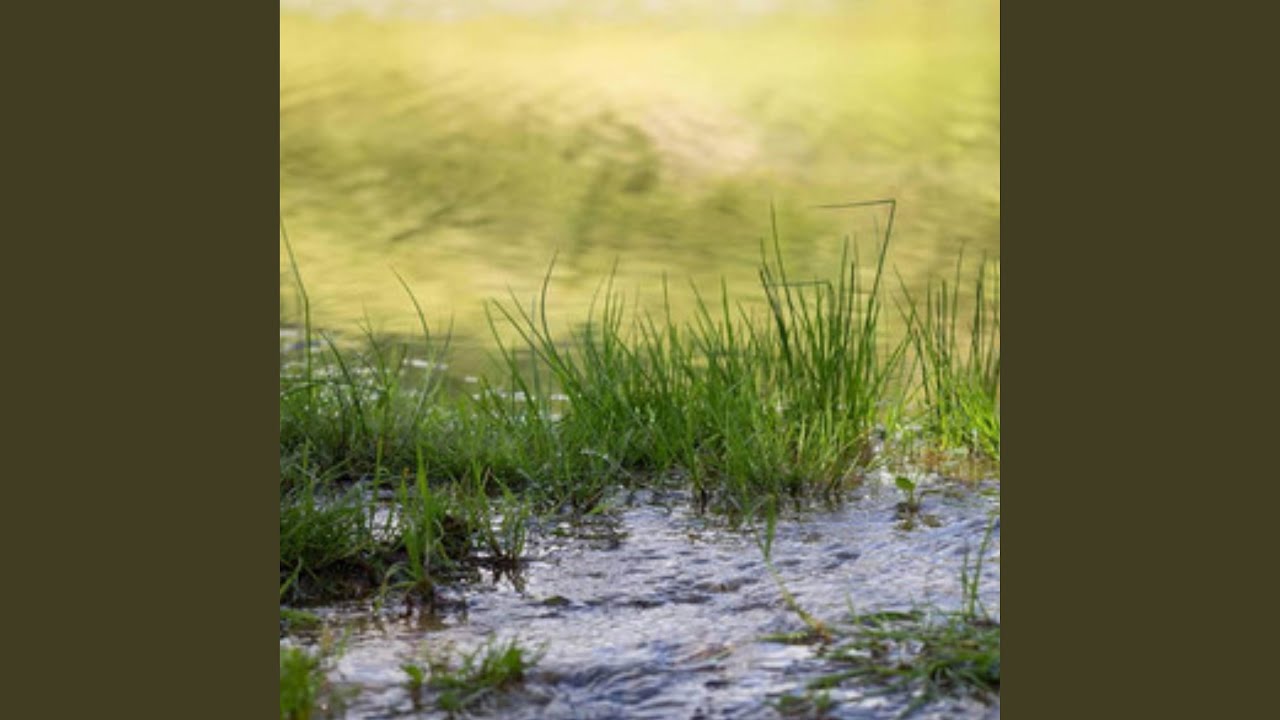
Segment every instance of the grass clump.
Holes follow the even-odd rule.
[[[913,698],[901,716],[907,716],[932,701],[948,695],[966,695],[985,701],[998,696],[1000,687],[1000,625],[993,620],[959,613],[947,613],[937,617],[922,611],[914,610],[907,612],[888,611],[855,615],[841,629],[843,637],[838,645],[822,654],[827,661],[845,668],[809,683],[810,690],[828,690],[852,678],[865,678],[882,685],[885,693],[912,692]]]
[[[529,506],[486,471],[485,456],[501,461],[502,444],[488,443],[494,428],[480,424],[475,413],[441,397],[442,377],[438,372],[410,380],[410,360],[433,369],[442,366],[449,340],[435,345],[422,310],[410,292],[422,329],[422,347],[412,353],[408,344],[387,343],[367,332],[365,350],[353,350],[322,334],[323,342],[314,340],[310,320],[310,302],[295,262],[293,267],[302,315],[302,337],[298,351],[282,352],[280,431],[281,455],[280,540],[281,598],[297,601],[332,599],[391,590],[431,602],[437,581],[479,563],[513,569],[523,552]],[[431,482],[428,476],[434,470],[442,476]],[[284,247],[293,255],[286,234]]]
[[[281,645],[279,687],[281,720],[309,720],[313,718],[326,718],[342,715],[344,697],[326,680],[326,671],[341,651],[327,638],[314,650],[288,645]]]
[[[366,595],[373,591],[401,593],[411,604],[433,605],[438,582],[468,575],[480,566],[503,572],[515,572],[523,556],[530,514],[529,503],[505,488],[499,494],[481,474],[475,482],[429,483],[422,457],[412,479],[403,476],[384,499],[378,499],[378,485],[338,489],[317,480],[295,487],[281,499],[281,600],[314,601]]]
[[[443,366],[450,342],[449,333],[441,342],[433,337],[420,305],[410,292],[422,335],[420,344],[390,342],[376,336],[367,323],[364,330],[364,348],[341,346],[335,337],[312,328],[310,301],[286,233],[284,244],[289,255],[301,311],[301,339],[296,352],[282,354],[280,389],[280,436],[282,483],[288,488],[317,472],[349,481],[413,471],[418,442],[424,428],[432,421],[443,379],[435,369]],[[426,366],[428,372],[409,383],[413,363]]]
[[[973,564],[967,551],[960,578],[964,601],[960,610],[949,612],[886,612],[852,615],[845,640],[827,656],[831,661],[849,668],[816,681],[810,686],[816,689],[831,687],[847,678],[865,677],[884,685],[886,692],[911,692],[915,695],[901,716],[907,716],[934,700],[947,695],[964,695],[986,702],[998,697],[1000,689],[1000,625],[982,607],[978,594],[982,565],[999,519],[995,517],[988,526]]]
[[[664,317],[632,311],[607,281],[589,310],[586,324],[562,339],[547,324],[549,272],[539,298],[528,310],[515,300],[495,304],[491,320],[514,396],[532,399],[518,406],[496,401],[485,408],[514,435],[525,437],[546,476],[579,508],[597,499],[604,481],[673,471],[688,478],[703,509],[711,506],[741,517],[763,496],[832,497],[855,477],[890,385],[899,368],[903,343],[882,352],[880,284],[886,248],[882,246],[869,288],[863,285],[859,264],[846,260],[846,271],[834,286],[792,282],[787,275],[774,226],[774,259],[762,261],[761,282],[769,308],[763,317],[741,305],[731,307],[727,287],[715,305],[699,294],[692,322],[676,324],[667,304]],[[539,399],[557,392],[566,396],[570,410],[557,422]],[[516,331],[517,343],[503,343],[495,318]]]
[[[280,544],[281,598],[299,600],[315,594],[325,595],[340,594],[331,586],[331,578],[340,578],[346,586],[355,590],[377,587],[376,561],[381,554],[380,544],[374,533],[366,501],[359,490],[337,491],[318,480],[311,480],[282,492],[280,510]]]
[[[786,270],[776,220],[772,226],[772,246],[762,242],[759,304],[733,303],[725,283],[716,301],[698,293],[691,320],[676,322],[666,297],[660,313],[629,305],[606,278],[586,312],[585,322],[565,333],[549,326],[550,269],[536,298],[526,306],[514,297],[487,305],[498,382],[482,378],[464,393],[451,392],[440,372],[409,372],[444,366],[450,340],[436,341],[408,285],[421,330],[420,345],[384,341],[367,330],[364,349],[353,349],[311,328],[310,305],[296,262],[292,264],[302,317],[300,352],[281,352],[281,598],[296,601],[357,595],[380,589],[431,600],[438,582],[484,565],[502,573],[517,570],[534,513],[596,512],[611,489],[640,482],[673,481],[687,485],[699,509],[747,520],[762,504],[834,502],[876,462],[869,449],[887,434],[902,438],[901,418],[923,417],[923,433],[934,444],[999,459],[999,313],[984,274],[977,279],[976,307],[966,336],[959,333],[959,282],[930,289],[923,309],[908,295],[901,307],[906,333],[886,331],[884,275],[896,204],[878,200],[889,207],[889,222],[873,263],[866,267],[846,245],[839,276],[833,282],[796,280]],[[918,491],[909,487],[904,520],[918,515]]]
[[[963,334],[960,325],[962,260],[957,262],[955,280],[949,285],[945,280],[927,287],[924,310],[920,309],[904,285],[903,292],[908,304],[904,311],[909,327],[909,334],[919,369],[926,432],[943,446],[965,448],[998,461],[1000,457],[1000,351],[999,342],[1000,314],[998,273],[989,277],[987,263],[981,263],[974,287],[973,310]]]
[[[319,616],[309,612],[292,608],[281,607],[279,613],[282,633],[286,631],[301,630],[318,630],[324,623]]]
[[[523,556],[530,513],[530,503],[516,495],[476,464],[468,480],[433,489],[427,478],[424,461],[421,456],[413,487],[403,480],[398,489],[399,533],[397,549],[403,550],[406,559],[393,565],[388,574],[407,577],[394,586],[420,597],[431,598],[437,578],[450,576],[466,565],[485,565],[496,572],[515,572]],[[494,498],[491,483],[499,485],[501,494]]]
[[[541,654],[521,646],[515,638],[502,643],[492,638],[488,642],[470,653],[463,654],[456,663],[446,655],[428,655],[425,660],[427,667],[411,662],[400,666],[406,674],[408,686],[416,704],[421,702],[421,694],[424,687],[435,692],[434,704],[438,709],[451,713],[460,712],[474,707],[495,693],[512,688],[524,680],[528,671],[539,661]]]

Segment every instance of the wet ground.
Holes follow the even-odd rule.
[[[544,653],[524,684],[475,714],[505,718],[780,718],[772,703],[785,694],[801,694],[807,682],[833,670],[811,646],[764,641],[763,635],[804,629],[801,620],[788,609],[752,533],[727,529],[721,521],[694,515],[684,494],[643,491],[620,498],[613,513],[584,523],[546,526],[530,539],[527,564],[518,580],[489,578],[445,591],[448,609],[433,617],[405,616],[399,603],[377,610],[369,603],[314,609],[330,627],[349,633],[344,652],[331,671],[331,680],[355,693],[345,707],[351,718],[444,717],[426,701],[419,707],[411,697],[401,663],[421,661],[424,649],[470,651],[491,638],[515,639]],[[780,518],[772,551],[774,567],[804,610],[828,622],[846,618],[851,607],[860,612],[927,607],[957,611],[964,602],[960,579],[967,556],[972,563],[987,527],[999,512],[998,484],[956,489],[934,481],[941,491],[925,496],[922,510],[934,520],[905,531],[894,507],[902,498],[886,474],[854,491],[840,508]],[[872,685],[847,684],[829,695],[837,702],[826,718],[893,718],[906,709],[910,696],[880,696]],[[993,618],[999,619],[999,523],[997,518],[982,570],[978,597]],[[913,717],[998,718],[1000,708],[971,700],[932,703]],[[313,638],[298,635],[282,642],[312,642]]]

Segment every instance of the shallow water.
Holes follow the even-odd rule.
[[[480,709],[478,715],[508,718],[778,718],[770,702],[787,693],[800,694],[808,681],[833,670],[808,647],[762,641],[764,634],[802,630],[802,622],[787,609],[753,536],[691,513],[685,495],[644,491],[622,500],[614,513],[583,524],[546,527],[531,538],[521,582],[487,579],[446,590],[447,608],[437,616],[404,618],[398,606],[376,611],[365,603],[318,609],[328,625],[351,632],[331,679],[357,693],[347,704],[347,717],[434,717],[442,714],[413,704],[400,664],[421,660],[423,648],[472,650],[491,638],[518,638],[524,647],[541,647],[545,653],[521,688]],[[959,579],[966,554],[975,554],[994,511],[998,514],[998,486],[927,495],[923,507],[938,523],[904,531],[894,509],[902,495],[873,481],[853,493],[842,507],[780,520],[772,552],[777,573],[804,609],[824,621],[844,620],[851,605],[859,612],[927,606],[958,610],[963,600]],[[838,702],[830,718],[895,718],[909,703],[909,696],[875,696],[873,686],[848,684],[830,694]],[[991,615],[999,619],[999,524],[997,520],[982,572],[978,597]],[[918,717],[997,718],[1000,709],[969,700],[948,700],[929,705]],[[315,639],[302,634],[284,641],[306,643]]]

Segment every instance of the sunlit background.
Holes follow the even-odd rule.
[[[417,322],[412,303],[394,274],[402,275],[436,326],[452,318],[462,347],[483,347],[488,334],[483,305],[487,298],[532,297],[555,255],[550,298],[554,324],[583,320],[593,292],[617,262],[615,286],[647,304],[659,300],[664,273],[678,314],[688,305],[690,279],[714,295],[722,277],[735,297],[755,294],[761,239],[770,235],[770,207],[775,207],[786,260],[796,277],[830,277],[846,236],[870,251],[888,219],[885,209],[821,210],[816,205],[894,197],[899,204],[888,263],[910,288],[952,272],[958,257],[998,259],[1000,244],[999,3],[995,0],[616,0],[282,0],[280,76],[280,211],[312,303],[314,324],[350,333],[366,318],[377,331],[412,332]],[[297,301],[281,244],[281,319],[297,319]]]

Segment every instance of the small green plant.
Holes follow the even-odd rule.
[[[412,691],[417,692],[424,684],[426,677],[426,671],[422,666],[412,663],[405,663],[400,666],[408,677],[408,685]]]
[[[904,493],[905,497],[904,501],[897,504],[896,509],[898,516],[902,520],[901,527],[907,530],[913,529],[918,520],[929,526],[936,526],[940,523],[935,516],[921,513],[923,496],[932,491],[920,489],[918,483],[904,476],[896,476],[895,481],[896,487]]]
[[[323,682],[323,677],[319,659],[301,648],[282,646],[280,650],[280,717],[284,720],[305,720],[311,717]]]
[[[983,560],[990,546],[999,517],[992,517],[973,561],[967,551],[960,575],[963,603],[961,609],[955,612],[889,611],[859,614],[851,612],[849,622],[841,627],[842,640],[825,657],[847,668],[818,679],[809,685],[812,690],[831,688],[850,678],[868,678],[883,685],[886,692],[909,692],[915,695],[901,715],[905,717],[943,695],[967,695],[985,702],[998,695],[1000,687],[1000,624],[985,613],[977,597]]]
[[[895,484],[906,496],[906,500],[899,507],[912,515],[920,510],[920,500],[916,495],[917,483],[904,476],[899,476],[895,478]]]
[[[401,540],[409,560],[392,567],[406,572],[410,580],[400,584],[401,588],[428,598],[433,597],[434,589],[433,574],[438,566],[449,561],[443,546],[444,525],[447,514],[447,509],[441,497],[432,491],[428,484],[420,454],[414,488],[415,492],[411,492],[406,481],[402,480],[398,489],[402,531]]]
[[[469,502],[465,497],[459,498],[457,488],[441,489],[432,488],[427,478],[424,456],[419,449],[417,472],[412,489],[403,478],[396,493],[399,504],[399,541],[408,559],[395,563],[387,572],[387,578],[405,577],[398,582],[387,582],[385,588],[406,591],[406,600],[421,599],[430,604],[434,602],[436,581],[460,566],[472,554],[475,517],[468,513]]]
[[[311,478],[281,493],[279,518],[280,534],[279,549],[281,582],[280,593],[281,601],[311,599],[341,594],[340,585],[356,585],[362,579],[365,585],[376,587],[377,579],[371,571],[377,560],[377,544],[367,520],[369,514],[365,501],[358,492],[338,490],[324,479]]]
[[[422,692],[427,676],[427,670],[419,664],[408,662],[400,665],[407,677],[407,684],[415,710],[421,705],[421,698]]]

